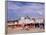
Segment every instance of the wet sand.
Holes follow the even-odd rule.
[[[36,28],[25,29],[18,27],[20,28],[8,28],[8,32],[7,30],[8,34],[19,33],[26,32],[24,33],[29,32],[44,32],[44,29]]]

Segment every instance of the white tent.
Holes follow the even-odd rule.
[[[19,24],[25,23],[25,24],[29,23],[27,24],[31,23],[35,23],[35,21],[34,20],[26,19],[23,17],[22,16],[20,21],[19,19]]]

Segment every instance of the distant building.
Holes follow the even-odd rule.
[[[15,24],[25,24],[36,23],[43,23],[43,18],[41,19],[42,18],[37,19],[39,18],[31,18],[27,16],[25,17],[21,17],[20,20],[8,21],[9,26],[10,25]]]
[[[35,23],[43,23],[43,19],[36,19]]]
[[[20,24],[24,23],[25,24],[26,24],[29,23],[27,24],[31,23],[35,23],[35,20],[34,22],[35,19],[31,19],[31,18],[27,16],[25,17],[21,17],[21,19],[19,21]]]
[[[18,23],[18,20],[13,20],[15,21],[10,20],[12,21],[7,21],[8,25],[13,25]]]

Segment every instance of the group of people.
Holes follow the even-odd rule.
[[[44,23],[34,23],[36,24],[31,23],[29,24],[21,24],[11,25],[13,26],[7,25],[13,29],[15,28],[16,29],[17,28],[21,30],[25,30],[36,29],[37,28],[44,29]]]

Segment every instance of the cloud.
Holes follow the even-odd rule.
[[[44,4],[40,3],[30,3],[24,2],[26,3],[22,2],[8,2],[8,13],[9,15],[7,16],[13,19],[16,19],[21,16],[25,16],[28,15],[33,17],[36,16],[34,17],[40,16],[38,17],[42,16],[43,18],[44,14]]]

